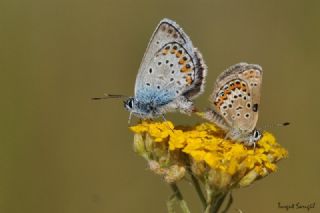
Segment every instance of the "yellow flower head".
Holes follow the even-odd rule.
[[[181,171],[181,167],[191,166],[192,171],[197,175],[199,179],[205,181],[210,184],[215,188],[220,190],[227,189],[238,186],[246,186],[250,184],[254,181],[276,171],[277,167],[275,163],[288,155],[287,151],[276,142],[274,136],[268,132],[264,132],[262,138],[258,141],[255,149],[248,147],[243,144],[224,139],[225,135],[223,131],[211,123],[204,123],[191,127],[176,127],[170,122],[155,122],[145,121],[140,124],[130,127],[135,134],[140,137],[140,141],[144,141],[145,152],[137,151],[141,156],[149,156],[150,160],[157,161],[161,165],[168,168],[178,164]],[[176,173],[173,171],[165,173]],[[184,176],[178,175],[180,179]],[[155,148],[160,146],[162,148]]]

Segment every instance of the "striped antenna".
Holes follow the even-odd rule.
[[[283,122],[285,123],[281,123],[273,124],[265,125],[260,129],[259,127],[260,130],[264,130],[269,129],[275,127],[282,127],[290,125],[290,122]]]
[[[104,96],[102,97],[94,97],[90,99],[95,100],[100,100],[104,99],[119,98],[127,98],[127,96],[123,95],[108,94],[104,94]]]

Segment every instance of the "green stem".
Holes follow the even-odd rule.
[[[173,184],[170,184],[170,186],[173,191],[178,203],[179,203],[181,209],[183,213],[190,213],[190,211],[187,205],[187,204],[183,198],[182,194],[179,189],[177,185],[175,183],[171,183]]]
[[[188,171],[191,177],[192,183],[194,187],[195,188],[198,195],[204,208],[206,208],[207,204],[206,199],[203,193],[200,185],[198,180],[194,175],[190,169]]]
[[[206,203],[206,207],[204,213],[209,213],[211,212],[212,204],[213,192],[207,184],[206,183],[206,188],[205,186],[206,192],[206,196],[207,198]]]
[[[167,204],[168,213],[175,213],[174,206],[175,201],[176,203],[176,199],[175,194],[174,194],[170,196],[166,204]]]
[[[230,192],[229,198],[226,208],[221,212],[223,213],[227,213],[227,212],[232,204],[233,203],[233,199],[232,192]]]
[[[212,205],[213,204],[208,204],[204,212],[205,213],[210,213],[210,212]]]
[[[211,213],[218,213],[219,210],[227,194],[228,193],[221,193],[217,195],[213,201],[212,208],[210,212]]]

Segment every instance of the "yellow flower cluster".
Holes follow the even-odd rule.
[[[214,183],[216,188],[229,188],[233,186],[246,186],[250,184],[255,180],[265,176],[270,173],[276,171],[277,167],[275,163],[288,155],[287,151],[278,144],[277,144],[273,135],[267,132],[263,132],[263,137],[258,141],[255,149],[248,147],[243,144],[224,139],[225,133],[212,123],[204,123],[191,127],[176,127],[170,122],[158,122],[145,121],[135,126],[129,127],[132,131],[143,138],[148,137],[155,143],[161,143],[165,144],[164,149],[167,149],[167,152],[180,152],[186,154],[191,158],[188,164],[192,166],[192,170],[200,179],[211,174],[215,176],[211,178]],[[217,180],[217,177],[224,177],[221,179]],[[184,163],[181,160],[180,165]]]

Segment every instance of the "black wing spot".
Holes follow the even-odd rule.
[[[158,84],[157,89],[160,89],[160,86]]]
[[[151,67],[149,70],[150,75],[151,74],[153,70],[152,69]]]
[[[166,64],[170,63],[169,62],[169,60],[166,60]]]
[[[150,86],[150,83],[146,83],[147,86]]]
[[[161,64],[161,62],[158,62],[159,67]]]

